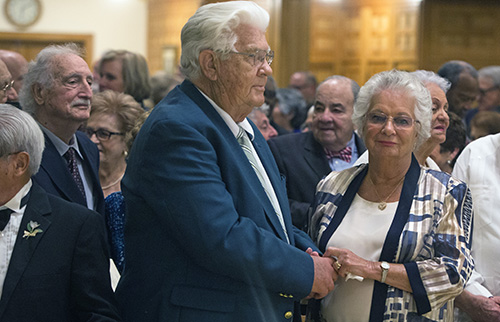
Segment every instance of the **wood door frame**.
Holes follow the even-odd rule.
[[[72,42],[74,42],[80,45],[84,51],[84,58],[88,65],[92,67],[93,43],[93,35],[89,34],[67,34],[45,33],[26,33],[4,32],[0,32],[0,43],[10,42],[22,44],[31,43],[36,43],[49,45],[52,44],[62,44]],[[25,57],[29,60],[35,57]]]

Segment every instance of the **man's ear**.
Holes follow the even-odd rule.
[[[207,78],[212,81],[216,81],[218,77],[218,69],[220,65],[219,62],[220,62],[215,52],[211,50],[207,49],[202,51],[199,55],[199,61],[202,74]]]
[[[35,83],[32,87],[32,91],[33,97],[35,101],[38,105],[43,105],[45,102],[45,91],[40,85],[40,84]]]
[[[20,177],[26,174],[28,170],[29,167],[30,157],[28,153],[23,151],[16,154],[12,156],[13,158],[14,174],[16,177]]]

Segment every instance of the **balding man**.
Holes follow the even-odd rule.
[[[361,139],[355,134],[351,118],[355,99],[359,90],[359,86],[355,81],[343,76],[331,76],[321,83],[317,89],[312,124],[312,130],[308,132],[279,136],[268,141],[269,145],[278,165],[281,174],[286,175],[286,186],[289,199],[293,222],[296,227],[303,229],[307,220],[307,211],[314,198],[316,185],[322,178],[332,170],[339,171],[351,167],[357,159],[366,149]]]
[[[14,81],[13,87],[18,94],[23,84],[24,76],[27,72],[28,67],[28,63],[26,59],[20,54],[16,52],[7,50],[0,50],[0,59],[4,62],[8,69]],[[8,103],[17,107],[20,107],[17,95],[15,97],[12,93],[10,98],[9,96],[7,102]]]
[[[14,82],[10,73],[7,67],[4,62],[0,59],[0,104],[7,103],[5,102],[9,101],[14,98],[17,99],[17,93],[13,86]]]

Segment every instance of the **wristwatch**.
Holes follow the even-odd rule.
[[[388,271],[390,267],[390,264],[388,262],[384,261],[382,261],[380,265],[381,269],[382,269],[381,280],[380,282],[384,284],[387,277]]]

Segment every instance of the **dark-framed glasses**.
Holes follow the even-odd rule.
[[[109,131],[101,128],[97,129],[94,129],[90,127],[86,127],[81,130],[90,138],[95,134],[97,138],[101,141],[105,141],[110,139],[112,135],[119,135],[123,137],[124,133],[116,132]]]
[[[14,82],[16,81],[12,80],[9,82],[8,80],[2,88],[3,91],[6,92],[10,89],[13,88]]]
[[[267,64],[270,65],[272,64],[274,57],[274,51],[270,50],[266,51],[267,50],[256,50],[255,52],[251,53],[232,51],[230,53],[248,56],[248,57],[253,58],[253,66],[262,66],[264,63],[264,61],[267,61]]]
[[[367,123],[378,126],[383,126],[389,121],[387,120],[392,120],[393,126],[397,129],[404,130],[408,129],[412,127],[413,123],[417,122],[413,118],[404,115],[392,117],[393,116],[387,116],[386,114],[373,112],[367,114],[366,119]]]

